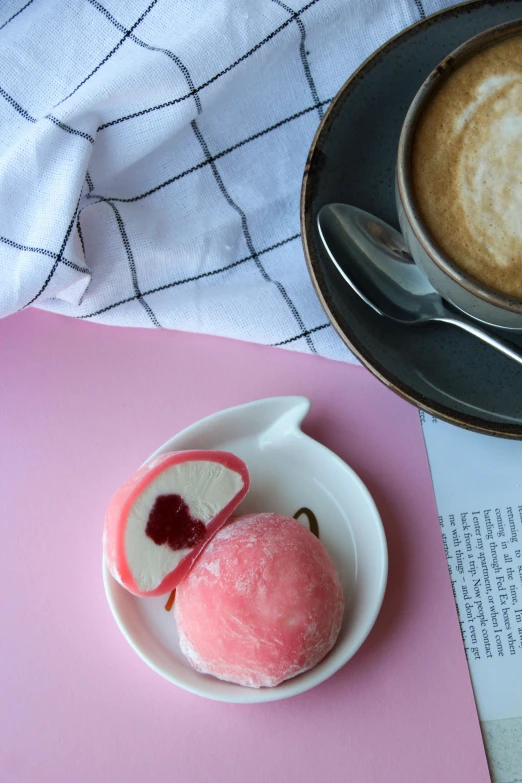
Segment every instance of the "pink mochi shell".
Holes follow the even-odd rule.
[[[274,686],[316,666],[333,647],[339,634],[344,610],[344,599],[340,579],[322,543],[305,526],[290,518],[273,513],[260,513],[234,518],[213,537],[176,591],[175,610],[181,649],[195,669],[223,680],[251,687]]]
[[[220,527],[224,525],[229,517],[245,496],[249,488],[250,481],[247,466],[242,460],[233,454],[227,452],[204,450],[189,450],[164,453],[148,461],[129,478],[117,491],[110,501],[106,514],[103,538],[105,558],[111,575],[124,587],[137,596],[156,596],[168,593],[175,589],[188,572],[197,556]],[[207,461],[220,464],[227,468],[240,474],[244,484],[241,489],[206,525],[206,534],[154,590],[147,591],[140,590],[131,572],[125,553],[125,533],[128,516],[134,502],[150,483],[162,472],[173,465],[190,461]]]

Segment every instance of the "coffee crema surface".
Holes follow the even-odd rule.
[[[480,51],[456,69],[428,100],[418,122],[413,141],[412,156],[412,178],[414,192],[423,221],[437,243],[456,264],[477,280],[496,291],[522,299],[522,35],[516,35]]]

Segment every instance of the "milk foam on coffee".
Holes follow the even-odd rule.
[[[479,52],[452,73],[428,102],[420,118],[413,142],[412,165],[413,187],[422,218],[437,243],[454,262],[472,276],[493,289],[522,299],[522,35],[517,35]]]

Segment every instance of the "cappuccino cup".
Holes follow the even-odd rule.
[[[433,286],[444,298],[469,315],[493,326],[522,331],[522,20],[498,26],[472,38],[446,57],[425,81],[412,102],[403,125],[399,143],[397,166],[396,201],[402,233],[416,263],[423,270]]]

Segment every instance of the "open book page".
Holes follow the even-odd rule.
[[[522,716],[522,442],[490,437],[458,428],[420,412],[434,486],[445,550],[479,713],[481,720],[492,720]]]

